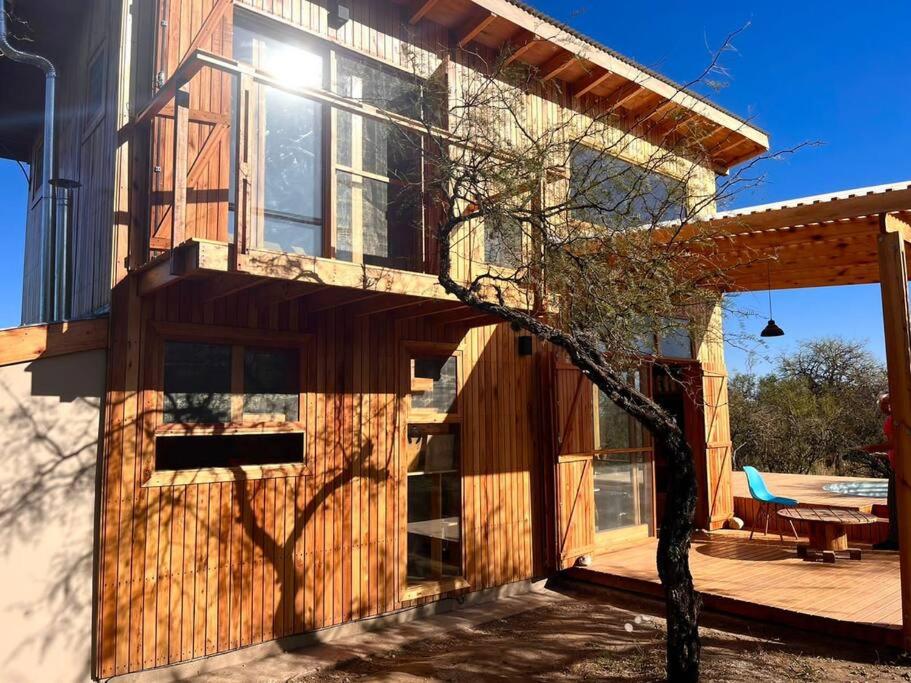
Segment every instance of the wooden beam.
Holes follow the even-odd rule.
[[[440,313],[464,308],[465,305],[459,301],[448,302],[437,300],[425,300],[391,314],[391,317],[396,320],[407,320],[425,317]]]
[[[213,278],[206,279],[201,285],[201,298],[202,302],[207,303],[260,285],[266,280],[253,276],[241,274],[239,275],[229,275]]]
[[[602,69],[587,76],[573,84],[572,89],[572,97],[578,99],[587,94],[602,84],[614,75],[612,72]]]
[[[605,96],[602,105],[608,110],[623,106],[640,92],[642,91],[642,87],[638,83],[632,82],[627,82],[612,92]]]
[[[545,82],[555,78],[577,61],[577,56],[571,52],[563,52],[555,55],[542,65],[538,67],[541,80]]]
[[[498,18],[497,15],[491,12],[486,12],[478,16],[473,16],[460,27],[456,32],[456,42],[459,47],[463,48],[470,44],[476,37],[494,21]]]
[[[172,220],[171,233],[171,249],[184,241],[186,233],[186,212],[188,165],[189,102],[190,98],[188,85],[184,83],[179,86],[175,94],[174,117],[172,198],[171,216]]]
[[[256,291],[254,299],[257,306],[263,308],[293,300],[322,291],[327,291],[332,288],[328,286],[318,286],[292,281],[277,280],[269,282]]]
[[[386,293],[374,292],[368,292],[338,288],[330,288],[330,289],[307,297],[305,301],[306,310],[308,314],[313,314],[359,302],[386,296]]]
[[[416,25],[438,4],[440,0],[420,0],[411,7],[411,15],[409,19],[409,24]]]
[[[398,311],[410,308],[426,300],[418,299],[406,295],[392,294],[386,294],[382,300],[376,299],[370,299],[348,305],[345,306],[345,314],[356,318],[367,317],[379,314],[388,314],[393,311]]]
[[[106,316],[100,318],[52,324],[33,325],[0,330],[0,366],[33,361],[38,359],[91,350],[107,348],[109,322]]]
[[[507,66],[520,59],[531,49],[544,41],[532,31],[525,29],[520,29],[507,43],[505,50],[508,54],[504,60],[504,66]]]
[[[907,224],[887,214],[882,214],[878,245],[881,289],[893,435],[895,491],[898,519],[903,520],[911,519],[911,321],[909,317],[908,274],[905,242]],[[905,651],[911,651],[911,524],[903,523],[899,525],[899,553],[902,608],[903,642]]]
[[[463,306],[454,310],[440,313],[427,317],[427,321],[432,324],[448,325],[459,324],[467,324],[472,320],[491,318],[490,314],[478,310],[469,306],[463,304]]]
[[[672,110],[677,107],[677,104],[669,100],[659,106],[640,120],[640,123],[644,123],[648,121],[662,121],[665,117],[669,115]]]

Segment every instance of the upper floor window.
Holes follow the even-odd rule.
[[[655,171],[637,166],[604,152],[585,146],[579,146],[573,151],[570,161],[570,207],[572,216],[576,219],[621,230],[639,225],[648,225],[670,220],[681,219],[685,216],[685,184]]]
[[[250,140],[253,160],[260,160],[260,181],[251,199],[253,209],[250,241],[256,248],[318,256],[324,252],[323,205],[323,130],[324,104],[257,81],[253,86],[253,101]],[[325,81],[324,59],[321,54],[301,43],[289,42],[238,22],[234,29],[233,46],[235,59],[249,64],[289,87],[321,87]]]
[[[268,74],[289,87],[323,87],[325,83],[325,63],[323,55],[303,43],[284,40],[270,33],[256,29],[241,22],[237,22],[234,27],[233,38],[233,57],[238,61],[247,63]]]
[[[518,268],[523,262],[523,232],[522,222],[510,216],[501,217],[491,216],[484,221],[484,250],[485,262],[491,265],[501,266],[511,268]]]
[[[643,355],[658,356],[666,358],[687,359],[695,358],[695,350],[689,322],[682,318],[665,318],[655,324],[656,328],[639,338],[638,349]]]

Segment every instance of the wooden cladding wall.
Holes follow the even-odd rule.
[[[57,177],[79,181],[81,185],[73,194],[71,249],[69,260],[72,273],[71,318],[89,315],[107,307],[110,301],[113,253],[114,157],[116,143],[115,122],[118,92],[119,42],[121,13],[118,4],[112,0],[93,0],[85,3],[81,25],[72,26],[72,38],[63,54],[52,56],[59,69],[56,99],[57,113]],[[40,224],[40,192],[36,192],[30,200],[26,230],[25,261],[23,276],[22,323],[27,324],[41,321],[42,313],[38,293],[40,262],[39,228]]]
[[[542,435],[540,350],[530,357],[517,355],[515,334],[505,325],[462,331],[426,326],[420,319],[354,318],[333,310],[307,318],[299,301],[259,307],[253,292],[206,302],[199,285],[188,281],[143,300],[135,296],[136,278],[132,275],[115,289],[106,408],[99,574],[96,675],[103,677],[165,665],[419,604],[400,600],[399,586],[405,558],[398,552],[407,488],[397,443],[406,420],[398,361],[405,340],[457,342],[464,364],[462,447],[463,564],[471,591],[544,574],[543,475],[551,447]],[[159,362],[143,331],[154,321],[237,327],[260,331],[265,339],[272,331],[309,331],[313,362],[305,413],[309,470],[305,476],[143,488],[142,455],[152,447],[146,416]]]

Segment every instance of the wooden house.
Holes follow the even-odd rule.
[[[17,94],[0,104],[6,122],[0,133],[5,155],[32,163],[22,323],[107,317],[106,364],[95,519],[91,675],[100,678],[139,672],[427,605],[455,596],[482,596],[551,575],[585,554],[655,533],[666,474],[662,452],[557,354],[455,300],[438,285],[428,206],[419,215],[423,233],[403,232],[391,195],[391,164],[409,161],[372,158],[368,129],[381,130],[386,113],[353,95],[372,89],[423,87],[410,70],[416,56],[425,74],[454,82],[474,67],[466,52],[510,46],[512,56],[564,83],[561,102],[526,93],[529,114],[601,97],[631,115],[680,109],[675,134],[704,136],[716,153],[697,176],[704,183],[768,148],[764,132],[514,0],[15,0],[7,5],[34,35],[29,47],[59,64],[56,177],[75,181],[67,221],[42,225],[41,72],[0,58],[0,76]],[[719,334],[693,338],[684,330],[653,341],[662,364],[645,363],[637,382],[681,417],[698,462],[700,527],[719,528],[732,514],[725,366]],[[458,245],[454,263],[461,278],[488,256],[483,231]],[[40,247],[51,228],[62,247],[51,259]],[[719,309],[705,323],[720,333]],[[641,131],[642,150],[654,142]],[[392,113],[407,125],[407,110]]]

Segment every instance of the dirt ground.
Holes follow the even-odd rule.
[[[294,679],[295,683],[315,681],[591,681],[658,681],[664,678],[664,622],[658,616],[661,605],[655,601],[600,589],[587,589],[574,586],[559,589],[571,598],[558,604],[459,631],[440,638],[422,641],[383,655],[345,662],[330,670]],[[713,681],[911,681],[911,659],[870,646],[825,639],[801,631],[706,615],[701,630],[703,647],[702,680]]]

